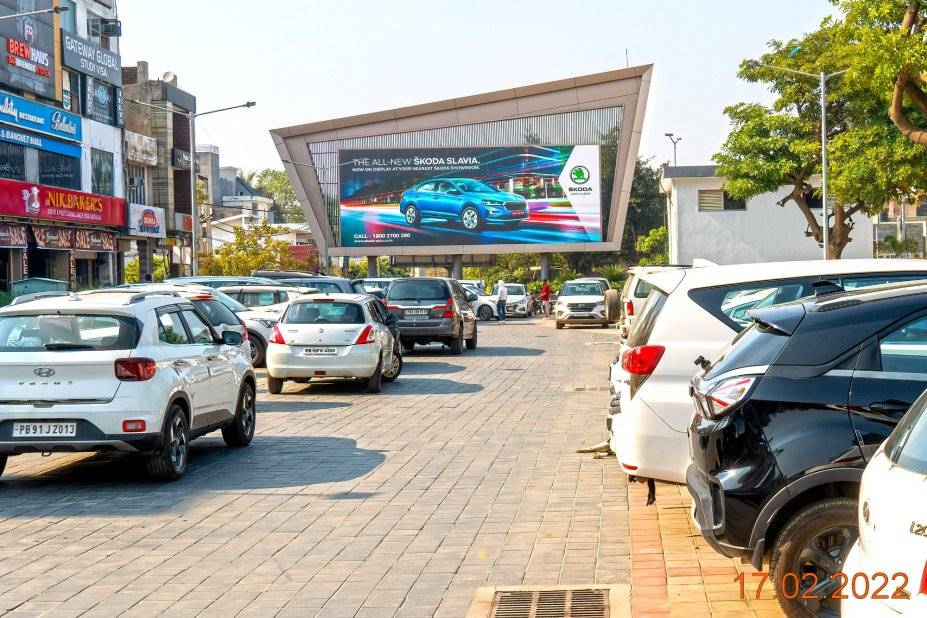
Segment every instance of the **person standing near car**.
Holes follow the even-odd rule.
[[[543,312],[545,318],[549,318],[550,291],[551,291],[550,285],[547,279],[543,279],[539,295]]]
[[[497,313],[499,321],[503,323],[506,321],[506,302],[508,294],[503,279],[498,279],[496,290],[497,294]]]

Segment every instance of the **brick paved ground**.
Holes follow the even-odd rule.
[[[0,612],[70,616],[153,615],[170,609],[170,616],[195,615],[389,616],[464,615],[476,588],[485,585],[619,583],[631,581],[627,484],[613,459],[596,460],[573,450],[602,439],[607,364],[614,351],[615,331],[596,329],[554,330],[552,323],[510,320],[504,325],[480,323],[480,349],[457,357],[430,349],[409,357],[405,374],[380,395],[365,395],[349,387],[288,385],[283,396],[260,395],[259,434],[250,448],[229,451],[216,436],[196,442],[187,476],[177,484],[159,485],[141,481],[138,463],[123,457],[73,456],[24,456],[12,459],[0,487]]]

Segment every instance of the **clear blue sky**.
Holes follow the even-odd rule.
[[[680,134],[679,164],[705,164],[727,134],[723,106],[742,100],[768,101],[768,94],[760,87],[739,82],[735,75],[739,60],[763,53],[767,40],[791,38],[814,28],[833,8],[823,0],[475,0],[119,0],[119,12],[123,21],[122,60],[127,65],[146,58],[155,77],[169,70],[178,75],[179,85],[197,96],[200,111],[255,100],[259,106],[199,119],[197,142],[220,146],[223,164],[250,169],[281,166],[267,131],[271,128],[473,94],[624,67],[626,48],[631,65],[653,63],[655,68],[640,153],[658,163],[672,158],[665,132]]]

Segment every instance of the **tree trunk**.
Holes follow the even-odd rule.
[[[843,251],[851,239],[849,235],[851,228],[846,211],[839,201],[834,204],[833,215],[833,224],[830,228],[829,232],[827,254],[829,259],[841,259]]]

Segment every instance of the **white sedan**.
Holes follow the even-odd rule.
[[[366,294],[326,294],[301,297],[291,302],[278,323],[273,327],[266,354],[268,376],[268,389],[271,394],[280,394],[285,380],[307,381],[313,379],[344,378],[365,380],[367,392],[379,393],[383,380],[390,382],[397,378],[402,367],[402,359],[397,350],[389,321],[397,318],[387,316],[374,304],[380,301]]]

